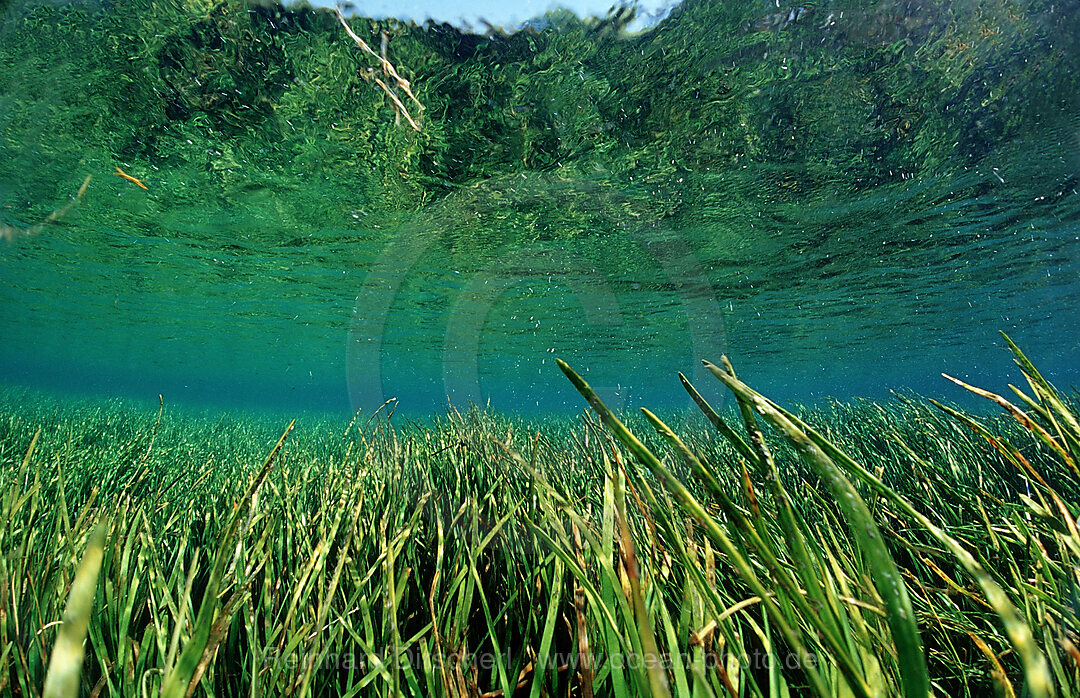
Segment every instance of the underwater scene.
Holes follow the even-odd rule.
[[[450,697],[1080,696],[1080,162],[1080,0],[819,0],[699,0],[589,12],[522,4],[513,23],[471,10],[399,10],[232,0],[0,0],[0,610],[0,696],[443,696]]]

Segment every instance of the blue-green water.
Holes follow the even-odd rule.
[[[810,164],[765,157],[727,160],[725,166],[682,163],[666,172],[653,164],[617,171],[589,154],[572,167],[518,165],[460,177],[429,198],[381,208],[313,164],[307,178],[258,164],[250,153],[154,162],[89,143],[86,157],[48,150],[52,134],[26,126],[35,115],[69,107],[71,94],[43,87],[29,100],[25,86],[48,75],[23,64],[0,83],[1,222],[12,239],[0,242],[0,379],[56,390],[214,405],[349,412],[397,397],[402,411],[427,414],[445,404],[488,403],[504,411],[577,411],[584,405],[554,365],[556,356],[576,367],[615,406],[677,406],[687,402],[675,374],[682,370],[720,401],[721,389],[702,374],[698,360],[730,356],[742,378],[776,400],[811,402],[831,397],[885,398],[891,389],[962,398],[941,371],[998,391],[1017,378],[998,332],[1006,331],[1060,388],[1080,381],[1080,114],[1075,95],[1064,95],[993,142],[961,152],[953,142],[929,142],[936,163],[881,175],[871,186],[845,177],[842,164],[826,175]],[[828,124],[829,107],[800,121],[843,142],[845,124]],[[37,229],[32,226],[70,201],[86,173],[93,178],[77,207]],[[115,165],[139,176],[147,190],[112,174]],[[386,108],[372,117],[390,129],[394,113]],[[808,93],[841,100],[824,85]],[[446,114],[429,116],[424,128],[435,129]],[[210,176],[225,184],[204,194]]]

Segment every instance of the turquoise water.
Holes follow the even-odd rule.
[[[49,149],[57,134],[31,122],[73,106],[69,91],[42,87],[29,97],[26,86],[49,75],[46,63],[11,59],[0,87],[0,223],[9,233],[0,246],[0,380],[54,390],[216,406],[351,411],[397,397],[402,411],[421,414],[472,402],[511,412],[577,411],[584,405],[554,364],[564,358],[619,407],[686,404],[675,373],[682,370],[721,402],[721,389],[702,374],[698,360],[729,355],[741,377],[766,394],[783,401],[887,397],[893,389],[961,399],[961,391],[940,378],[941,371],[997,391],[1018,378],[998,332],[1006,331],[1060,388],[1080,382],[1080,111],[1075,94],[1012,94],[1046,101],[1046,108],[1013,108],[1012,121],[985,142],[926,141],[908,155],[908,169],[877,168],[868,183],[843,143],[863,138],[827,106],[844,95],[805,81],[791,109],[803,108],[793,140],[813,128],[836,141],[812,146],[839,159],[831,168],[771,151],[739,159],[616,167],[594,150],[560,163],[523,162],[458,174],[422,196],[387,203],[313,162],[272,168],[222,129],[199,132],[218,149],[195,156],[137,155],[104,141]],[[825,6],[805,29],[771,17],[767,4],[752,10],[757,26],[728,18],[736,35],[785,42],[796,32],[824,31]],[[369,118],[401,139],[412,138],[385,104]],[[937,20],[930,29],[909,29],[907,56],[945,31]],[[70,203],[87,173],[92,180],[76,206],[40,226],[50,212]],[[9,6],[3,22],[7,38],[26,31],[13,25],[22,7]],[[768,61],[767,55],[731,56],[717,44],[717,61]],[[412,80],[436,100],[438,80],[421,74]],[[784,129],[765,117],[748,130],[774,135]],[[1055,53],[1053,73],[1076,66],[1077,58]],[[146,190],[112,173],[117,165],[138,176]],[[30,42],[43,57],[71,47]],[[108,76],[91,71],[80,78],[85,91]],[[427,115],[429,131],[454,116]],[[667,30],[693,17],[666,19]],[[1020,48],[1009,65],[1026,64]]]

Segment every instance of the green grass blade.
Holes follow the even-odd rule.
[[[703,526],[708,536],[724,551],[740,574],[753,591],[761,597],[768,612],[784,635],[785,639],[798,654],[804,671],[819,695],[824,696],[828,695],[827,687],[814,667],[812,658],[794,630],[786,621],[781,610],[771,598],[768,592],[738,548],[698,501],[671,473],[625,426],[603,403],[587,383],[563,361],[557,359],[558,366],[599,415],[603,424],[609,428],[615,435],[675,496],[681,506]]]
[[[924,698],[929,695],[929,674],[915,615],[906,585],[895,562],[885,545],[880,531],[866,503],[839,467],[808,435],[764,398],[727,372],[705,361],[706,368],[789,440],[803,459],[830,488],[865,558],[888,613],[887,619],[896,648],[905,694],[908,698]]]
[[[43,698],[76,698],[79,694],[79,680],[83,663],[84,649],[99,574],[104,556],[104,546],[108,523],[102,519],[91,536],[88,546],[79,565],[69,596],[62,623],[51,656],[42,694]]]
[[[209,580],[206,587],[191,637],[181,652],[176,664],[166,677],[162,692],[162,698],[185,698],[189,685],[198,670],[213,629],[216,613],[220,605],[218,594],[224,572],[235,543],[235,538],[242,516],[244,503],[250,503],[269,472],[288,435],[295,424],[295,419],[288,426],[264,462],[262,467],[250,483],[241,501],[232,513],[227,529],[221,538],[213,562]]]

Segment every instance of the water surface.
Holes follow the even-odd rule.
[[[411,131],[364,72],[364,60],[328,15],[232,5],[179,5],[136,20],[127,6],[25,4],[6,4],[0,32],[0,221],[11,239],[0,243],[0,373],[7,382],[78,392],[227,406],[264,406],[349,412],[397,397],[404,412],[428,414],[447,402],[489,404],[506,411],[574,411],[584,405],[553,364],[564,358],[618,407],[685,405],[675,372],[686,372],[719,402],[723,396],[698,363],[730,355],[741,377],[776,399],[808,402],[909,390],[960,399],[941,371],[999,391],[1018,379],[998,332],[1006,331],[1061,388],[1079,381],[1080,117],[1074,85],[1078,58],[1060,45],[1075,34],[1077,3],[1028,3],[1011,20],[1004,3],[967,15],[963,3],[811,8],[690,3],[646,36],[620,36],[616,25],[586,26],[565,17],[527,36],[471,38],[448,28],[366,24],[373,43],[385,28],[426,108],[421,133]],[[93,179],[75,207],[41,226],[50,212],[69,204],[87,173]],[[147,187],[113,175],[118,166]]]

